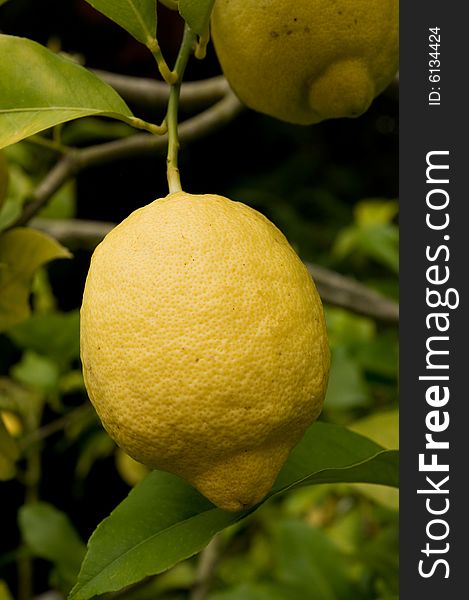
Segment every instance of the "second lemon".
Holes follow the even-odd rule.
[[[225,75],[239,98],[250,108],[288,122],[300,124],[311,124],[332,118],[358,116],[367,110],[373,100],[394,78],[398,65],[398,0],[298,0],[292,3],[285,0],[216,0],[212,17],[212,34],[216,51]]]

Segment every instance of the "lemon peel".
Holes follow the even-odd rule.
[[[90,397],[107,431],[121,448],[140,463],[177,474],[196,486],[206,497],[224,510],[237,511],[257,504],[267,494],[289,452],[321,411],[329,369],[329,351],[322,305],[310,275],[281,232],[261,214],[245,205],[216,195],[192,195],[179,191],[137,210],[111,231],[95,250],[87,278],[81,311],[81,352],[85,383]]]

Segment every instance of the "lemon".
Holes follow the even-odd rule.
[[[136,461],[118,447],[115,454],[115,463],[117,471],[123,480],[130,486],[134,486],[142,480],[149,472],[148,468]]]
[[[289,452],[321,411],[329,369],[329,351],[321,301],[306,269],[281,232],[270,221],[249,206],[215,195],[192,195],[179,191],[137,210],[111,231],[95,250],[87,277],[81,311],[81,351],[86,387],[106,430],[121,448],[138,462],[182,476],[220,508],[234,511],[256,505],[267,494]]]
[[[221,66],[228,81],[241,100],[252,109],[292,123],[311,124],[330,118],[358,116],[367,110],[372,101],[392,80],[396,73],[398,64],[398,0],[297,0],[293,3],[286,0],[216,0],[211,21],[212,37]]]

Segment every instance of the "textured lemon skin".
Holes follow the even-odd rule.
[[[259,503],[269,490],[289,452],[321,411],[329,369],[329,351],[321,302],[310,275],[281,232],[261,214],[243,204],[215,195],[196,196],[181,192],[169,195],[137,210],[110,232],[95,250],[87,278],[81,311],[81,352],[85,382],[91,400],[111,437],[133,458],[153,468],[167,470],[185,478],[220,508],[236,511]]]
[[[285,121],[300,124],[312,124],[331,118],[358,116],[367,110],[373,99],[393,80],[398,66],[398,0],[298,0],[291,2],[284,0],[216,0],[212,16],[211,27],[214,44],[223,71],[234,91],[245,104],[253,109]]]

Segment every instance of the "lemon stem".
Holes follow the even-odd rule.
[[[170,194],[182,190],[178,166],[179,137],[178,132],[178,112],[181,83],[188,60],[195,46],[196,37],[186,25],[181,45],[175,65],[174,71],[177,75],[177,81],[171,84],[166,121],[168,133],[167,174],[168,183]]]

